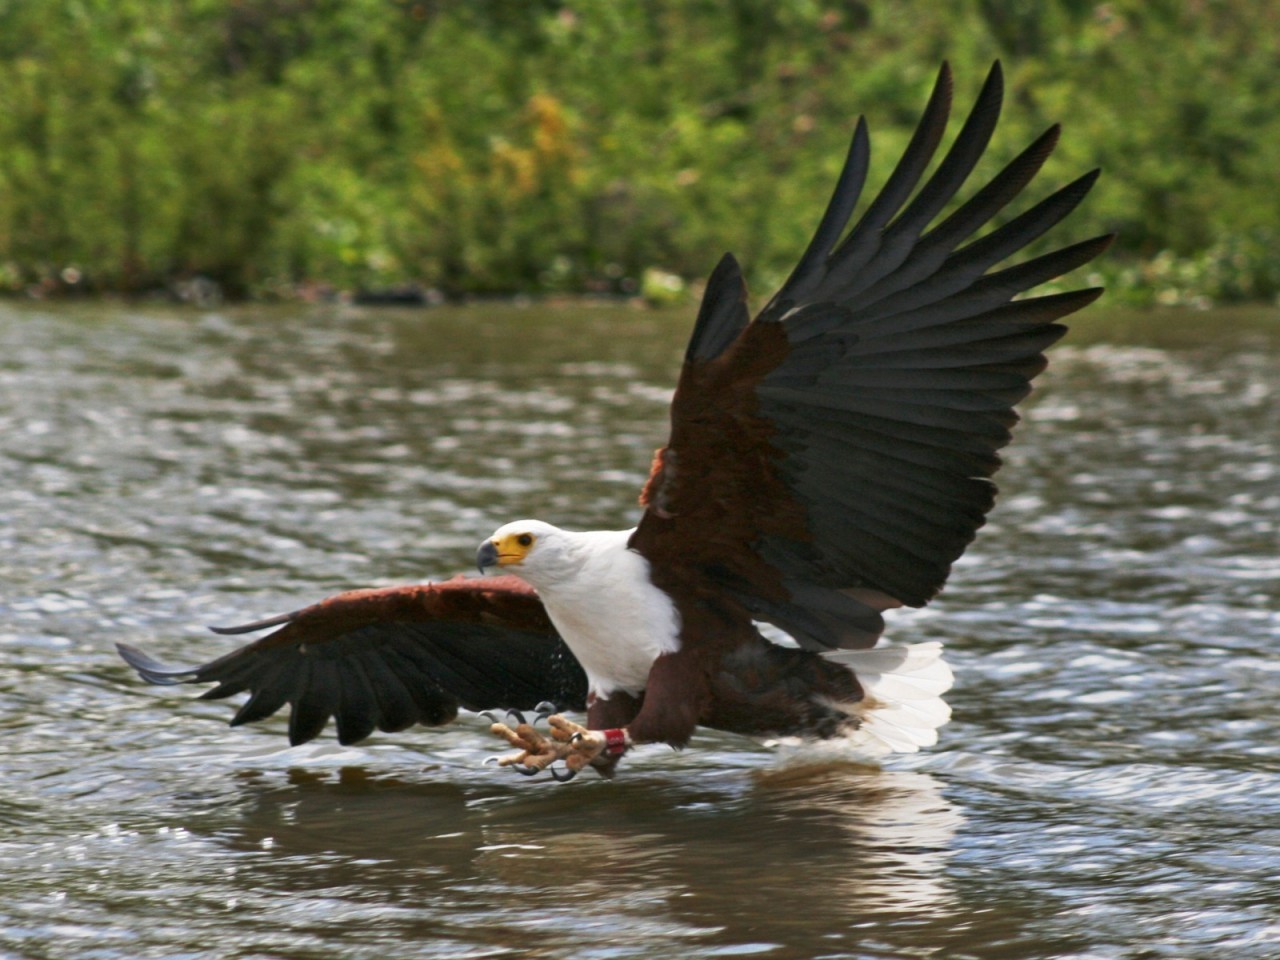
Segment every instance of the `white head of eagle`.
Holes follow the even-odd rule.
[[[555,580],[572,574],[575,566],[572,535],[548,523],[537,520],[520,520],[503,525],[481,544],[477,554],[477,566],[482,574],[494,568],[505,568],[505,572],[513,573],[535,584],[539,580]]]

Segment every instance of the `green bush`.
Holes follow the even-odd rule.
[[[1099,163],[1106,175],[1066,233],[1119,232],[1117,247],[1098,269],[1122,299],[1167,303],[1275,299],[1280,288],[1274,248],[1280,222],[1274,151],[1280,142],[1280,85],[1273,81],[1280,45],[1270,0],[1117,0],[1113,2],[981,0],[942,5],[884,2],[592,0],[296,0],[49,0],[0,5],[0,288],[142,292],[199,275],[233,295],[286,295],[322,287],[349,289],[409,282],[455,294],[527,291],[678,291],[704,276],[725,249],[737,251],[761,296],[786,275],[825,201],[859,111],[871,120],[876,184],[904,145],[943,57],[955,67],[961,108],[971,100],[993,58],[1003,59],[1009,92],[1004,121],[983,169],[990,173],[1051,121],[1063,121],[1065,137],[1037,195]]]

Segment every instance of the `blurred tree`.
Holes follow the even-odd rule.
[[[235,294],[284,294],[317,281],[345,288],[413,281],[452,292],[634,289],[647,269],[698,279],[728,247],[740,253],[760,294],[789,269],[830,189],[858,111],[869,114],[875,149],[873,183],[884,175],[908,137],[941,58],[952,60],[964,106],[995,57],[1004,57],[1011,99],[985,169],[992,170],[1049,122],[1064,121],[1065,140],[1045,172],[1046,188],[1100,162],[1108,174],[1073,226],[1081,234],[1119,228],[1118,252],[1099,268],[1132,297],[1170,301],[1274,297],[1280,290],[1274,249],[1280,220],[1273,145],[1280,142],[1280,37],[1271,0],[1048,0],[1040,5],[994,0],[927,6],[896,0],[586,2],[581,0],[306,0],[48,0],[0,3],[0,283],[12,287],[63,283],[103,290],[140,291],[199,273]]]

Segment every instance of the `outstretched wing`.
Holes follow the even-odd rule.
[[[648,508],[630,544],[650,561],[655,583],[703,610],[713,596],[727,596],[756,619],[774,622],[811,650],[871,646],[883,627],[881,611],[898,605],[924,605],[940,588],[994,503],[993,475],[1031,381],[1046,366],[1042,351],[1066,331],[1057,320],[1095,300],[1100,288],[1015,300],[1019,294],[1090,261],[1111,239],[1099,237],[992,271],[1069,214],[1091,188],[1098,171],[1088,173],[974,240],[1034,177],[1058,140],[1053,126],[942,221],[931,226],[968,178],[995,129],[1002,99],[1002,77],[996,63],[960,133],[925,184],[916,191],[947,126],[953,84],[945,64],[918,128],[885,186],[846,235],[868,168],[869,144],[865,123],[859,120],[843,172],[815,236],[789,279],[753,322],[748,322],[745,285],[737,263],[727,255],[709,280],[672,406],[670,441],[659,453],[641,500]]]
[[[587,689],[584,673],[551,624],[534,589],[515,577],[465,579],[460,577],[443,583],[345,592],[288,615],[214,632],[236,635],[277,627],[271,634],[200,667],[165,666],[136,648],[118,643],[119,654],[152,684],[217,683],[200,698],[219,699],[247,691],[250,695],[231,721],[232,726],[264,719],[290,704],[289,740],[296,745],[317,737],[333,716],[341,744],[357,742],[377,729],[391,733],[417,724],[438,725],[452,721],[459,707],[529,709],[546,700],[563,709],[584,709]]]

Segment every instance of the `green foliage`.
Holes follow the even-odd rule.
[[[972,98],[993,58],[1005,63],[1010,102],[985,170],[992,172],[1051,121],[1063,121],[1065,135],[1040,192],[1100,163],[1106,175],[1067,231],[1075,237],[1116,229],[1121,238],[1098,274],[1130,300],[1174,303],[1275,298],[1280,292],[1280,192],[1275,189],[1275,150],[1280,141],[1280,41],[1270,0],[970,1],[944,5],[856,0],[646,0],[525,0],[0,0],[0,285],[10,288],[73,286],[106,291],[144,291],[195,275],[212,278],[231,294],[284,295],[321,284],[345,288],[414,282],[453,294],[524,291],[677,291],[706,273],[726,248],[738,252],[762,295],[787,272],[825,202],[858,112],[868,113],[880,180],[909,135],[942,58],[955,67],[960,105]]]

